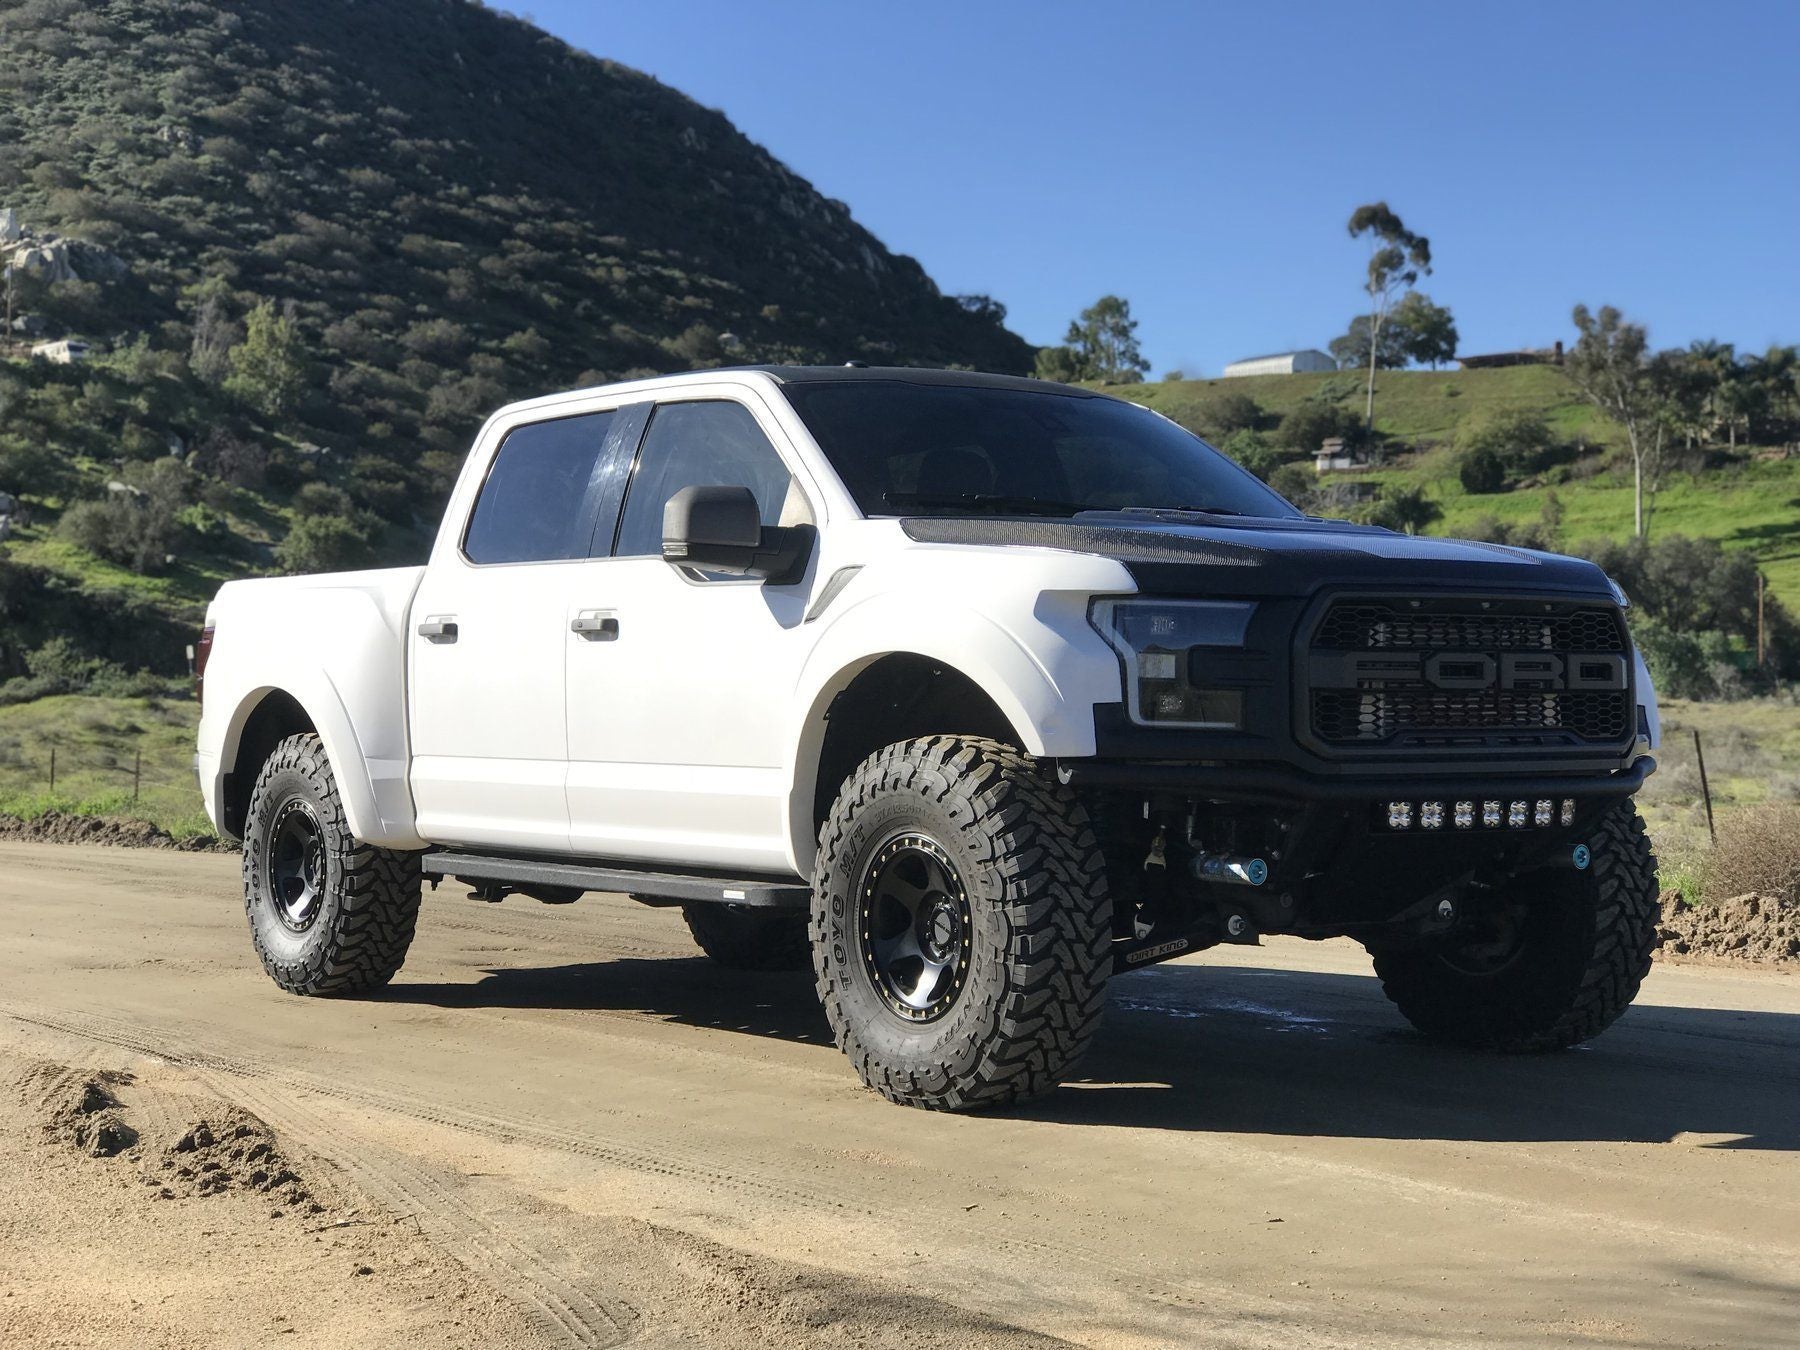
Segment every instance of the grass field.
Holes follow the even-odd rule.
[[[51,810],[149,820],[179,837],[210,833],[191,766],[199,707],[190,700],[65,695],[0,708],[0,812],[30,817]],[[133,770],[142,763],[136,801],[133,797]],[[55,786],[51,786],[52,750],[55,757]]]

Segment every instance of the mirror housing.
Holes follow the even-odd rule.
[[[764,527],[754,493],[745,486],[694,485],[678,490],[665,504],[662,555],[669,564],[717,574],[761,578],[782,585],[799,579],[809,555],[814,531],[810,526]]]

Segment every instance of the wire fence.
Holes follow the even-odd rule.
[[[39,744],[27,750],[16,747],[0,747],[0,792],[44,794],[49,797],[65,796],[82,797],[99,795],[127,797],[134,807],[147,795],[161,790],[189,786],[193,780],[164,758],[147,757],[142,748],[104,749]]]

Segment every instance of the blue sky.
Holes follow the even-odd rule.
[[[537,0],[511,7],[579,47],[645,70],[726,115],[898,251],[914,255],[948,292],[987,291],[1009,307],[1011,326],[1035,342],[1058,341],[1074,312],[1109,290],[1130,299],[1154,375],[1173,367],[1210,374],[1238,356],[1328,343],[1358,308],[1364,251],[1343,229],[1356,204],[1382,197],[1432,241],[1438,267],[1422,288],[1455,311],[1466,353],[1566,339],[1571,305],[1613,303],[1648,325],[1659,346],[1713,336],[1750,348],[1800,340],[1800,3],[1514,3],[1500,6],[1114,3],[851,3]]]

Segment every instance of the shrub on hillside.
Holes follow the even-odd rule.
[[[1632,638],[1647,663],[1659,694],[1671,697],[1707,700],[1741,698],[1748,692],[1747,683],[1736,662],[1731,637],[1717,630],[1693,631],[1672,629],[1647,616],[1631,622]]]
[[[1408,534],[1416,534],[1443,516],[1441,508],[1426,496],[1423,489],[1402,487],[1388,489],[1359,513],[1364,522]]]
[[[1494,449],[1483,445],[1463,450],[1457,459],[1457,474],[1464,491],[1472,495],[1490,495],[1504,491],[1508,485],[1508,471],[1505,459]]]
[[[1241,392],[1229,391],[1208,401],[1195,414],[1196,420],[1209,438],[1216,441],[1228,438],[1235,432],[1252,431],[1261,426],[1265,416],[1264,410],[1251,395]]]
[[[350,570],[369,565],[373,558],[368,536],[351,520],[333,516],[305,516],[297,520],[275,552],[276,563],[286,573],[307,573]]]
[[[1303,510],[1309,510],[1308,503],[1317,484],[1316,475],[1300,464],[1290,463],[1279,466],[1268,478],[1269,486],[1287,500]]]
[[[1266,482],[1282,465],[1288,455],[1261,433],[1247,428],[1235,431],[1220,442],[1218,448],[1241,465]]]
[[[296,514],[302,517],[348,517],[353,509],[351,499],[342,489],[327,483],[315,481],[303,485],[293,497],[292,506]]]
[[[1468,427],[1459,438],[1459,445],[1465,456],[1478,452],[1498,458],[1507,476],[1518,478],[1540,472],[1567,456],[1541,414],[1527,410],[1510,410],[1495,413]]]
[[[184,532],[183,513],[195,496],[193,476],[179,460],[167,458],[148,466],[129,466],[118,488],[110,488],[104,498],[77,503],[65,511],[57,527],[61,537],[95,555],[145,575],[164,570]]]
[[[262,487],[267,479],[269,456],[265,447],[257,441],[247,439],[222,426],[214,426],[206,431],[195,443],[189,462],[195,470],[231,485],[254,490]]]
[[[1292,410],[1281,419],[1276,435],[1277,442],[1295,454],[1315,455],[1327,438],[1340,437],[1348,447],[1359,447],[1367,440],[1366,429],[1360,416],[1348,408],[1333,404],[1309,401]]]
[[[1603,568],[1632,598],[1634,627],[1646,617],[1674,633],[1693,636],[1715,631],[1735,640],[1739,650],[1755,651],[1759,621],[1758,568],[1754,559],[1742,552],[1725,550],[1717,540],[1670,535],[1655,539],[1626,542],[1592,541],[1575,550]],[[1763,668],[1745,672],[1751,684],[1800,678],[1800,627],[1778,599],[1764,594],[1759,603],[1767,657]]]

